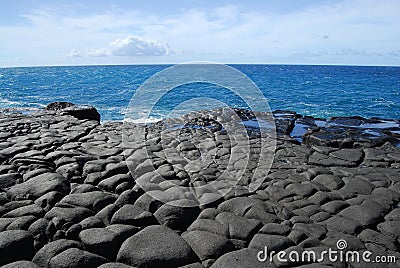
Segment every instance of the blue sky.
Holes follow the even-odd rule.
[[[97,64],[179,63],[193,61],[211,61],[225,63],[263,63],[383,65],[400,65],[400,0],[352,0],[336,1],[330,0],[236,1],[204,1],[198,0],[176,1],[121,1],[87,1],[13,0],[15,1],[2,1],[0,12],[0,66],[70,65]]]

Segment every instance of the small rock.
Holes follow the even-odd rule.
[[[197,255],[199,256],[200,260],[215,259],[227,252],[231,251],[234,247],[232,243],[225,237],[217,234],[203,231],[197,231],[190,231],[182,235],[182,238],[186,240],[186,241]]]
[[[34,251],[34,243],[32,235],[29,232],[20,230],[10,230],[8,231],[0,232],[0,266],[12,262],[22,260],[29,260],[32,258]]]
[[[399,239],[400,237],[400,221],[386,221],[379,224],[378,223],[377,230],[379,231],[383,234],[384,234],[391,237],[395,239]]]
[[[117,261],[129,265],[139,267],[158,267],[181,266],[198,261],[195,255],[187,242],[172,230],[166,227],[160,226],[148,226],[125,241],[118,252]]]
[[[156,219],[151,212],[144,210],[141,206],[127,204],[114,213],[111,220],[111,224],[125,224],[137,226],[144,226],[151,225],[157,223]]]
[[[112,194],[99,191],[93,191],[91,192],[71,194],[70,194],[64,197],[60,202],[61,203],[65,203],[73,205],[90,209],[94,211],[98,211],[105,207],[106,206],[112,203],[116,200],[116,196]]]
[[[40,268],[39,266],[34,263],[30,261],[16,261],[18,262],[13,262],[6,265],[2,266],[2,268]]]
[[[3,217],[8,217],[12,218],[26,216],[30,215],[38,217],[42,217],[44,215],[45,211],[40,207],[35,204],[31,204],[31,205],[26,206],[15,209],[3,215]]]
[[[38,251],[34,256],[32,261],[41,267],[49,267],[50,260],[55,256],[69,248],[78,248],[83,249],[83,244],[72,240],[61,239],[53,242],[51,242],[47,244]]]
[[[321,206],[322,209],[328,212],[335,214],[340,211],[349,206],[350,205],[346,202],[339,200],[333,200],[335,201],[331,201]]]
[[[368,226],[373,225],[379,222],[383,215],[381,210],[371,206],[358,205],[354,205],[354,206],[347,207],[347,208],[341,211],[338,215],[340,215],[347,218],[352,219],[358,222],[363,226]]]
[[[159,223],[164,225],[172,229],[177,230],[182,230],[180,231],[186,230],[189,225],[196,219],[200,212],[200,209],[197,207],[180,207],[164,204],[153,214],[157,219]]]
[[[350,234],[354,234],[359,232],[362,226],[362,225],[354,220],[342,217],[343,216],[336,215],[327,220],[326,225],[327,229],[339,232],[342,232]]]
[[[338,177],[334,175],[326,174],[320,174],[315,177],[313,181],[317,182],[321,184],[330,190],[333,190],[340,189],[344,184],[343,180]]]
[[[7,192],[7,196],[11,199],[15,200],[22,199],[36,199],[49,192],[53,191],[57,191],[65,194],[69,194],[70,188],[68,181],[60,175],[56,173],[45,173],[34,177],[27,181],[16,185],[11,187]]]
[[[205,231],[221,235],[227,237],[229,236],[229,232],[228,225],[222,224],[215,220],[209,219],[198,219],[192,223],[188,228],[187,230],[190,231],[196,230]]]
[[[233,213],[223,212],[216,217],[216,221],[220,222],[221,224],[228,225],[229,233],[231,238],[235,239],[248,240],[262,227],[262,223],[258,220],[254,219],[250,219],[232,214]]]
[[[96,268],[102,264],[108,262],[108,260],[98,255],[76,248],[70,248],[51,258],[49,265],[50,268],[76,268],[80,267],[85,268]]]
[[[342,187],[341,190],[364,195],[369,195],[372,191],[374,189],[374,185],[367,181],[367,180],[357,177],[344,177],[343,180],[345,182],[345,186]]]
[[[269,223],[265,225],[259,230],[259,233],[265,234],[278,235],[283,235],[283,236],[287,235],[290,231],[291,230],[290,227],[287,226],[282,224],[274,223]]]
[[[51,220],[49,219],[57,218],[65,222],[77,223],[84,219],[88,217],[93,216],[93,212],[90,210],[85,208],[77,207],[55,207],[45,214],[45,218]]]
[[[279,251],[287,248],[293,245],[294,245],[293,241],[288,238],[284,236],[276,235],[262,234],[260,233],[255,235],[251,241],[250,240],[249,248],[254,248],[260,250],[264,250],[264,247],[267,247],[269,251]]]

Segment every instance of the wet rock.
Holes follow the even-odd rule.
[[[181,266],[191,263],[196,262],[197,258],[190,247],[185,240],[169,228],[161,226],[150,226],[145,228],[125,241],[118,252],[117,261],[129,265],[139,267],[158,267]],[[142,250],[137,250],[139,248]]]

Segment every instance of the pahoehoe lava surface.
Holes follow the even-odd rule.
[[[0,265],[7,267],[251,267],[367,267],[365,263],[332,263],[327,260],[314,266],[306,263],[281,263],[276,257],[263,263],[257,260],[257,253],[266,246],[271,250],[295,251],[336,249],[336,243],[340,238],[348,241],[347,249],[362,252],[369,250],[375,255],[395,255],[398,263],[386,264],[381,267],[398,267],[400,254],[400,173],[399,122],[395,120],[371,119],[356,117],[321,119],[306,117],[287,111],[276,111],[277,145],[272,168],[257,191],[249,192],[239,185],[221,199],[201,207],[177,207],[165,204],[153,198],[136,185],[125,160],[124,153],[135,154],[135,149],[122,147],[123,122],[108,122],[101,124],[92,118],[85,119],[53,110],[44,110],[29,114],[6,111],[0,112]],[[155,165],[159,174],[177,183],[205,183],[218,173],[218,165],[207,170],[178,170],[174,164],[157,158],[163,147],[160,139],[151,139],[152,163],[144,161],[138,167],[145,173],[146,165]],[[182,129],[197,130],[196,124],[213,133],[216,155],[221,161],[235,151],[235,143],[228,143],[220,126],[216,123],[191,121]],[[257,132],[250,112],[237,110],[252,139],[257,139]],[[178,144],[171,144],[190,157],[196,157],[198,153],[186,140]],[[160,123],[147,128],[157,129]]]

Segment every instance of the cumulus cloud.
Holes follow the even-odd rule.
[[[132,57],[137,56],[166,56],[172,54],[172,51],[167,43],[162,41],[145,39],[135,36],[131,36],[124,38],[115,40],[114,42],[110,43],[108,47],[92,50],[89,51],[89,55],[94,57],[117,56],[128,56]]]
[[[78,58],[82,57],[82,55],[80,51],[76,49],[72,49],[69,53],[64,56],[67,58]]]

